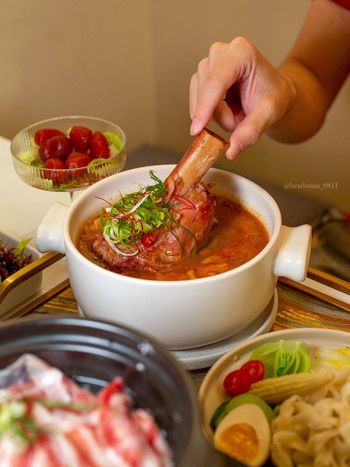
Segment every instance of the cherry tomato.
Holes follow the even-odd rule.
[[[247,371],[249,375],[249,377],[251,384],[252,384],[261,380],[264,378],[265,368],[264,363],[260,360],[251,360],[242,365],[241,369]]]
[[[89,149],[92,137],[92,131],[89,129],[85,127],[81,126],[73,126],[69,134],[69,136],[73,144],[74,149],[79,152],[85,152]]]
[[[46,128],[45,129],[37,130],[34,135],[34,139],[36,144],[40,146],[44,141],[52,137],[57,136],[65,136],[65,134],[61,131],[56,129]]]
[[[73,169],[86,167],[89,163],[91,159],[87,153],[77,152],[72,152],[68,157],[66,160],[66,164],[69,169]]]
[[[145,233],[141,238],[141,241],[143,245],[147,248],[151,247],[155,242],[157,238],[157,234],[154,232],[147,232],[149,233]]]
[[[223,384],[225,390],[228,394],[232,396],[236,396],[242,394],[246,392],[250,389],[251,383],[249,377],[248,371],[242,369],[238,369],[231,372],[225,377]]]
[[[61,172],[60,170],[65,169],[67,168],[65,163],[62,159],[56,158],[50,158],[45,161],[44,166],[44,172],[45,178],[47,178],[51,180],[56,184],[60,184],[65,182],[66,174]]]
[[[70,175],[73,177],[77,177],[82,176],[86,173],[86,168],[89,163],[91,159],[87,153],[83,153],[75,152],[73,151],[68,157],[66,160],[66,164],[69,169],[71,169]]]
[[[90,148],[91,157],[94,159],[97,158],[109,158],[110,155],[109,150],[108,142],[106,138],[102,132],[96,131],[92,136]]]
[[[56,158],[65,159],[70,153],[72,148],[72,144],[69,138],[63,135],[59,135],[50,138],[46,140],[40,145],[39,150],[39,155],[44,163],[48,158]]]

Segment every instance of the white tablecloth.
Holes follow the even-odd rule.
[[[31,245],[35,246],[35,231],[51,205],[57,201],[70,205],[70,197],[68,193],[62,193],[48,192],[33,188],[27,185],[17,176],[11,159],[10,146],[10,141],[0,136],[0,238],[1,236],[1,231],[14,238],[19,240],[32,237]],[[52,288],[68,277],[66,262],[65,257],[58,262],[46,269],[43,273],[42,286],[40,291],[30,298],[30,301],[47,292]],[[17,293],[15,289],[9,293]]]
[[[0,136],[0,229],[9,235],[21,238],[33,237],[38,226],[48,209],[54,202],[59,201],[66,204],[70,204],[70,198],[68,193],[63,193],[49,192],[33,188],[25,184],[17,175],[13,166],[10,148],[10,141]]]

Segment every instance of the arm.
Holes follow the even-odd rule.
[[[250,42],[243,38],[236,38],[230,44],[216,43],[211,47],[208,57],[200,62],[197,73],[192,77],[190,87],[190,112],[192,120],[191,133],[196,134],[213,118],[227,131],[231,133],[227,157],[232,159],[242,151],[256,142],[264,131],[268,130],[273,138],[286,142],[298,142],[311,137],[322,125],[327,111],[350,70],[350,13],[328,0],[313,0],[303,28],[297,41],[280,70],[275,69]]]
[[[270,129],[269,134],[274,138],[283,142],[297,142],[307,139],[317,132],[322,125],[328,110],[350,71],[350,12],[328,0],[314,0],[311,5],[303,27],[297,40],[280,70],[284,74],[293,80],[297,91],[297,95],[294,104],[284,117]]]

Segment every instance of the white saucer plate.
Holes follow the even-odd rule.
[[[227,338],[209,345],[188,349],[171,351],[172,355],[185,366],[186,370],[195,370],[207,368],[211,366],[224,354],[242,344],[247,340],[260,335],[269,331],[273,324],[277,313],[278,305],[278,295],[276,289],[273,296],[269,303],[263,311],[249,326],[238,333]],[[82,318],[86,318],[85,314],[78,304],[79,316]]]
[[[241,345],[247,340],[267,332],[270,330],[273,324],[277,313],[278,305],[278,297],[277,290],[275,290],[273,297],[269,303],[263,311],[249,326],[238,333],[218,342],[203,347],[181,350],[177,350],[171,351],[172,355],[185,366],[187,370],[195,370],[207,368],[211,366],[223,355],[227,352]]]

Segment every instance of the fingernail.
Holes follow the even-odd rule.
[[[238,155],[239,151],[236,145],[231,145],[226,152],[226,157],[230,160],[232,160]]]
[[[232,160],[233,158],[233,156],[231,156],[231,151],[229,150],[227,150],[226,155],[227,159]]]
[[[190,129],[190,134],[193,136],[197,135],[200,132],[201,128],[201,123],[196,119],[195,118],[192,122]]]

